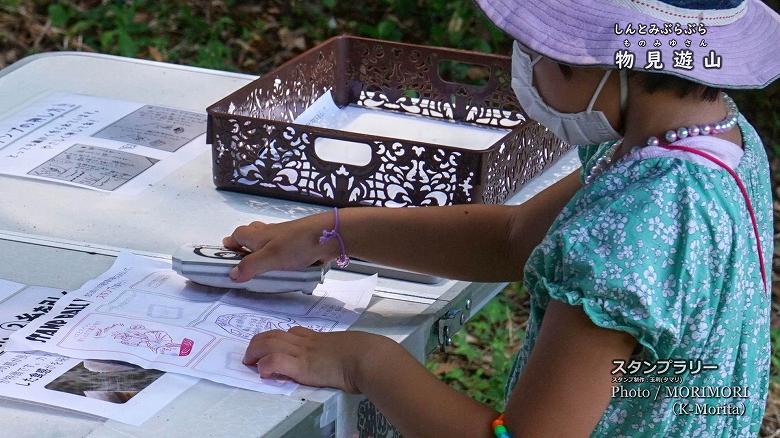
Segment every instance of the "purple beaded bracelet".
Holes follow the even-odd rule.
[[[344,241],[339,231],[340,226],[338,208],[334,207],[334,228],[331,230],[324,229],[319,240],[320,245],[322,245],[333,238],[337,239],[340,249],[340,254],[336,260],[337,267],[343,268],[347,267],[350,262],[349,258],[346,252]]]

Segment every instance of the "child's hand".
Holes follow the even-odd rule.
[[[399,348],[397,344],[388,338],[364,332],[354,331],[326,333],[319,333],[303,327],[294,327],[287,332],[276,330],[266,332],[255,335],[248,346],[243,362],[247,365],[256,365],[262,378],[269,378],[279,375],[288,377],[302,384],[319,387],[333,387],[349,393],[359,393],[360,374],[366,365],[366,361],[377,356],[376,352],[383,347]]]
[[[262,273],[274,270],[293,270],[305,268],[317,262],[326,262],[338,256],[338,245],[334,239],[320,246],[319,241],[323,229],[332,227],[332,216],[319,214],[292,221],[275,224],[256,222],[236,228],[232,235],[223,239],[223,245],[227,248],[235,250],[249,249],[250,253],[231,271],[230,276],[235,282],[245,282]]]

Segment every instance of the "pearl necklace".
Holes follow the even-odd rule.
[[[681,127],[675,130],[669,130],[665,132],[663,141],[654,136],[649,137],[645,142],[646,146],[656,146],[673,143],[678,140],[686,138],[690,136],[709,135],[713,135],[727,132],[734,128],[738,122],[738,109],[734,101],[726,93],[721,93],[721,96],[725,102],[727,107],[727,116],[722,120],[714,124],[692,125],[688,127]],[[615,152],[622,143],[622,138],[611,146],[610,149],[603,154],[592,167],[590,173],[585,179],[585,184],[589,184],[597,177],[602,174],[607,167],[611,164]]]
[[[612,159],[616,150],[622,144],[623,138],[614,143],[596,162],[592,167],[588,175],[585,179],[585,184],[589,184],[591,182],[597,177],[612,163]]]

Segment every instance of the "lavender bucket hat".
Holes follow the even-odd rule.
[[[714,87],[725,88],[763,88],[780,76],[780,15],[758,0],[475,0],[489,19],[523,45],[543,55],[565,64],[629,69],[670,74]]]

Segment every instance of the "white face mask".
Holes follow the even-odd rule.
[[[567,143],[574,145],[594,144],[621,139],[622,136],[613,129],[603,112],[592,110],[597,98],[612,70],[607,70],[598,85],[585,111],[576,113],[562,113],[552,108],[544,102],[533,85],[533,66],[541,59],[541,55],[536,55],[534,60],[520,47],[519,43],[515,41],[513,48],[511,85],[522,107],[529,117],[539,122]],[[620,70],[620,100],[621,115],[625,111],[627,96],[627,70]]]

